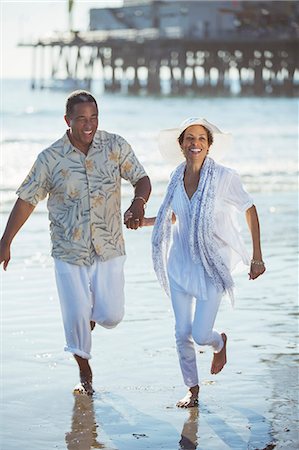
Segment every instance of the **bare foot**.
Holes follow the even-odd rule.
[[[197,407],[198,405],[198,401],[199,387],[197,384],[196,386],[189,388],[189,389],[186,395],[182,399],[177,402],[176,406],[183,408]]]
[[[93,395],[94,391],[92,387],[92,373],[88,360],[78,356],[79,355],[74,355],[75,358],[78,364],[80,373],[80,382],[74,389],[74,393],[84,393],[88,395]]]
[[[95,327],[96,323],[97,322],[91,321],[90,321],[90,325],[91,329],[92,332]]]
[[[85,382],[81,382],[74,387],[73,392],[75,394],[84,394],[90,396],[92,396],[94,393],[95,392],[92,387],[91,383]]]
[[[221,335],[224,343],[223,347],[219,353],[214,353],[213,359],[211,367],[211,374],[218,374],[223,368],[227,361],[226,353],[226,349],[227,337],[225,333],[222,333]]]

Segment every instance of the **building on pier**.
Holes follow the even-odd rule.
[[[77,87],[90,88],[92,82],[102,81],[105,90],[137,93],[144,92],[152,94],[166,93],[173,94],[195,93],[199,95],[229,95],[232,91],[232,79],[237,85],[236,93],[243,95],[272,95],[297,96],[299,87],[298,45],[299,41],[299,3],[291,1],[220,1],[126,0],[123,7],[91,9],[89,30],[54,34],[29,43],[19,43],[33,47],[32,87],[46,87],[46,79],[50,78],[52,85],[70,90]],[[45,73],[46,60],[49,67],[49,73]]]

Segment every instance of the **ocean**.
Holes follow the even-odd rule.
[[[210,450],[237,449],[287,448],[298,449],[297,395],[298,265],[298,99],[280,98],[141,97],[102,93],[100,86],[94,86],[93,92],[99,104],[99,128],[122,135],[132,146],[152,181],[152,194],[145,213],[149,216],[155,215],[162,200],[172,167],[163,161],[157,146],[157,136],[160,129],[176,127],[187,117],[202,116],[223,130],[233,134],[233,148],[225,155],[222,163],[239,171],[246,188],[252,195],[259,214],[263,255],[267,269],[264,276],[249,282],[246,273],[236,275],[236,305],[233,310],[225,300],[221,305],[216,325],[229,335],[228,364],[218,378],[209,374],[210,352],[199,349],[199,366],[202,379],[202,394],[198,412],[177,410],[174,405],[184,392],[176,354],[173,332],[173,318],[169,301],[159,286],[152,268],[150,243],[151,229],[147,227],[136,231],[124,230],[127,253],[126,270],[126,315],[123,323],[112,332],[97,327],[93,335],[93,365],[96,393],[94,400],[72,398],[72,387],[77,381],[77,370],[71,356],[63,352],[64,338],[50,252],[49,227],[45,200],[40,204],[15,238],[12,247],[12,257],[6,273],[1,270],[1,330],[2,344],[1,373],[2,413],[2,450],[88,449],[95,448],[124,450],[163,449],[171,450],[187,448]],[[1,80],[1,234],[16,197],[15,191],[25,177],[38,154],[65,132],[64,114],[65,92],[29,89],[29,80]],[[132,187],[124,181],[122,193],[122,209],[127,209],[133,194]],[[250,252],[250,241],[244,218],[239,217],[244,238]]]

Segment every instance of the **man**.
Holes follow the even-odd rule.
[[[89,395],[93,394],[92,381],[92,372],[89,364],[91,344],[91,331],[96,323],[108,328],[113,328],[122,320],[124,313],[124,272],[125,250],[122,232],[121,209],[121,178],[128,180],[134,186],[135,194],[130,209],[132,216],[126,223],[127,228],[137,229],[144,216],[144,208],[151,191],[151,185],[148,177],[129,144],[121,136],[98,129],[98,107],[95,99],[88,91],[74,91],[67,99],[64,119],[69,127],[64,136],[39,154],[30,172],[17,191],[18,198],[12,210],[0,244],[0,262],[6,271],[10,258],[10,246],[14,237],[33,211],[38,202],[48,196],[48,203],[52,248],[57,286],[60,301],[66,339],[66,350],[73,354],[78,364],[80,373],[80,383],[76,389]]]

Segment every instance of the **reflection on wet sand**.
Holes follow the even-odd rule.
[[[98,426],[96,422],[94,408],[93,398],[85,395],[74,395],[75,400],[73,410],[71,431],[67,433],[65,439],[68,450],[79,450],[102,449],[108,449],[104,444],[97,441],[97,428]]]
[[[198,439],[199,412],[199,408],[190,408],[188,412],[189,416],[184,423],[183,428],[181,434],[181,438],[179,442],[180,447],[178,448],[181,450],[196,450],[198,443],[197,439]]]
[[[111,393],[103,393],[92,398],[84,395],[75,395],[72,419],[71,431],[66,434],[65,439],[68,450],[89,450],[94,449],[113,450],[136,450],[151,449],[155,450],[163,447],[168,449],[191,450],[212,448],[218,450],[225,447],[234,448],[239,450],[249,448],[261,448],[269,450],[276,447],[271,434],[271,424],[268,419],[253,409],[230,403],[224,411],[201,402],[199,408],[190,408],[185,411],[181,434],[171,424],[169,413],[163,415],[164,420],[153,415],[147,414],[136,408],[124,397]],[[242,423],[246,433],[240,433],[241,428],[234,426],[237,412],[238,424]],[[99,428],[99,423],[97,424],[96,416],[101,417],[101,441],[98,436]],[[209,439],[214,439],[211,448]],[[200,428],[202,436],[198,435]],[[199,420],[203,421],[200,427]],[[166,447],[165,441],[170,445]],[[183,413],[180,409],[179,414]]]
[[[65,439],[68,450],[87,450],[96,449],[111,450],[111,447],[104,443],[99,441],[98,436],[98,425],[96,421],[94,398],[84,395],[74,395],[74,404],[72,416],[71,431],[66,433]],[[179,450],[194,450],[197,448],[199,412],[197,407],[188,409],[188,416],[184,423],[179,442]],[[106,425],[111,422],[118,431],[117,434],[121,433],[123,422],[125,419],[121,414],[117,421],[111,420],[113,415],[118,414],[114,407],[110,405],[106,405],[106,413],[103,420],[108,419]],[[131,434],[134,438],[139,440],[143,437],[150,437],[144,434],[131,433],[130,426],[126,422],[125,430],[125,434]],[[143,426],[150,423],[156,420],[149,416],[144,415],[142,420]],[[124,448],[129,448],[125,443],[128,437],[123,435],[124,443]],[[101,403],[101,407],[105,409],[105,403]],[[159,432],[165,432],[162,427]],[[158,426],[153,428],[159,429]],[[114,449],[119,448],[114,446]],[[140,412],[138,414],[140,418]]]

